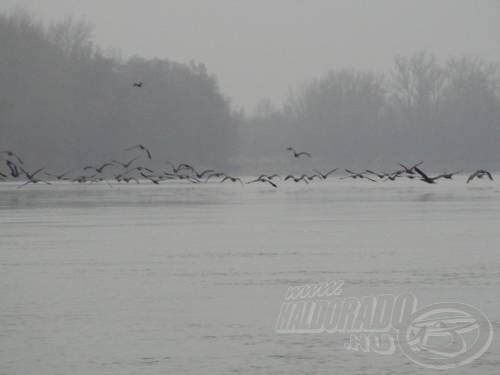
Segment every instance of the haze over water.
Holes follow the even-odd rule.
[[[315,373],[418,374],[424,370],[407,359],[398,349],[393,356],[347,351],[344,347],[347,337],[340,334],[277,334],[274,329],[285,293],[289,286],[344,279],[343,296],[359,296],[410,291],[416,295],[419,306],[448,301],[467,303],[481,310],[490,320],[494,329],[493,343],[485,354],[472,364],[453,370],[455,374],[497,374],[500,363],[499,305],[500,184],[479,181],[469,185],[460,177],[455,181],[429,186],[410,181],[380,184],[334,180],[308,185],[282,183],[277,191],[263,186],[169,183],[159,186],[150,185],[124,186],[56,184],[52,186],[28,186],[19,190],[14,183],[0,183],[0,374],[119,374],[262,373],[291,374]]]

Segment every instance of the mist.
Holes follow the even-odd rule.
[[[315,166],[390,167],[399,161],[424,161],[433,169],[486,167],[498,169],[499,156],[496,148],[500,138],[499,69],[500,52],[496,45],[498,5],[494,2],[420,2],[412,5],[389,1],[373,4],[357,2],[320,2],[313,5],[298,1],[268,5],[221,1],[211,6],[188,1],[184,6],[171,1],[139,9],[134,2],[107,3],[103,10],[94,1],[79,3],[51,1],[47,6],[29,1],[3,1],[4,14],[0,20],[0,147],[16,150],[29,160],[56,169],[74,168],[100,160],[125,157],[124,148],[142,142],[154,151],[156,162],[188,160],[195,163],[249,173],[280,167],[286,163],[285,150],[289,145],[313,153]],[[141,89],[133,86],[137,80],[145,83]]]

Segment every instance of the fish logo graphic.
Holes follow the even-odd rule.
[[[467,304],[450,302],[432,304],[420,309],[413,313],[407,325],[400,328],[398,340],[400,348],[407,357],[414,362],[425,367],[439,369],[447,369],[461,366],[469,363],[480,357],[490,346],[493,335],[491,323],[481,311]]]

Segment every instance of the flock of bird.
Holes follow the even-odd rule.
[[[184,163],[174,164],[168,161],[164,163],[166,167],[159,171],[143,165],[139,165],[140,160],[152,161],[152,155],[149,149],[143,145],[139,144],[125,149],[126,152],[135,153],[131,159],[126,161],[111,160],[98,165],[87,165],[83,169],[58,173],[51,173],[42,168],[32,171],[25,170],[23,159],[15,152],[8,150],[0,151],[0,158],[7,169],[0,169],[0,181],[15,180],[21,180],[21,187],[30,184],[44,183],[50,185],[52,181],[68,181],[76,183],[89,183],[104,182],[112,186],[111,183],[134,183],[139,184],[143,181],[148,181],[154,184],[159,184],[163,181],[174,180],[183,180],[193,183],[205,183],[211,181],[240,183],[242,185],[247,184],[262,183],[278,189],[278,180],[308,184],[316,179],[322,181],[326,180],[339,170],[337,168],[324,172],[313,169],[313,173],[297,175],[261,174],[256,178],[245,182],[240,178],[212,169],[206,169],[199,172],[192,164]],[[454,176],[463,172],[463,170],[431,176],[424,172],[421,168],[422,162],[410,166],[400,163],[397,170],[390,172],[376,172],[372,170],[366,170],[362,172],[356,172],[349,169],[344,169],[345,174],[339,179],[362,179],[373,182],[384,181],[393,181],[403,178],[420,180],[428,184],[435,184],[442,179],[452,180]],[[480,169],[467,176],[467,184],[476,179],[487,177],[493,181],[493,176],[488,170]],[[292,147],[287,148],[293,158],[313,158],[309,152],[298,152]]]

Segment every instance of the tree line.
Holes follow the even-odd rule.
[[[290,144],[314,154],[317,161],[327,164],[388,167],[398,161],[416,161],[424,160],[437,168],[464,168],[484,165],[496,169],[500,169],[500,85],[498,64],[471,57],[451,58],[445,62],[440,63],[435,56],[422,52],[412,56],[396,58],[391,72],[384,74],[368,71],[346,70],[333,70],[291,92],[282,106],[275,106],[270,100],[262,100],[243,132],[246,159],[258,158],[258,162],[263,164],[282,161],[282,156],[279,152]]]
[[[115,54],[105,53],[92,40],[92,29],[87,22],[68,17],[47,27],[23,11],[0,16],[0,148],[14,149],[29,161],[60,169],[77,167],[123,153],[123,149],[137,143],[147,144],[155,154],[155,160],[184,160],[215,166],[227,165],[234,154],[241,114],[233,109],[229,99],[221,93],[215,76],[209,74],[203,64],[195,63],[183,64],[163,59],[145,59],[137,56],[124,60]],[[134,87],[133,82],[144,81],[142,88]]]
[[[500,168],[500,85],[498,64],[471,57],[452,58],[443,62],[424,52],[395,58],[391,72],[385,73],[347,69],[330,71],[290,92],[281,106],[264,99],[250,115],[237,109],[221,91],[216,78],[200,62],[184,64],[164,59],[147,59],[135,56],[124,60],[117,54],[103,52],[93,40],[92,28],[84,21],[68,17],[49,25],[38,22],[24,11],[0,15],[0,148],[14,149],[27,159],[54,168],[66,169],[119,155],[125,147],[138,143],[147,144],[155,155],[155,160],[190,161],[197,165],[241,169],[245,171],[278,167],[289,163],[285,149],[290,146],[311,152],[317,165],[374,167],[394,165],[396,161],[416,162],[422,160],[439,168],[470,167]],[[133,87],[136,81],[144,82],[143,88]]]

